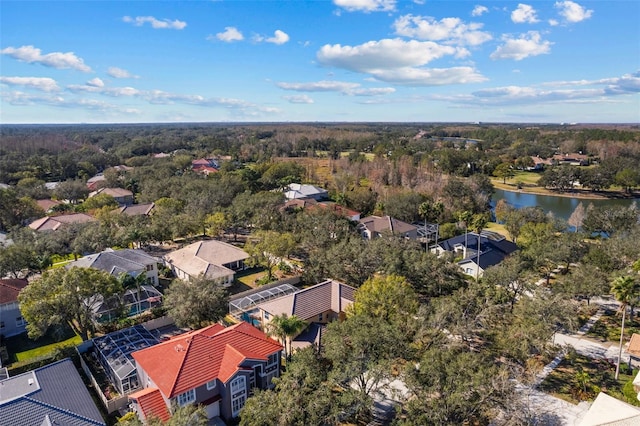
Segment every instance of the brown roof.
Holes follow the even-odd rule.
[[[241,323],[226,328],[218,323],[205,328],[178,336],[168,341],[133,353],[132,355],[136,362],[147,374],[166,398],[172,398],[179,394],[216,379],[225,383],[241,368],[240,364],[246,359],[262,360],[266,361],[269,355],[279,352],[284,348],[264,333],[246,322]]]
[[[326,280],[326,281],[291,294],[259,304],[258,308],[272,315],[277,315],[286,314],[290,316],[295,314],[298,318],[308,321],[312,321],[321,313],[332,311],[338,313],[343,312],[347,306],[353,303],[355,288],[334,280]]]
[[[380,216],[369,216],[360,220],[360,224],[370,231],[377,233],[390,232],[394,234],[404,234],[418,229],[413,225],[388,216],[378,217]]]
[[[155,206],[156,205],[152,202],[153,203],[135,204],[121,207],[115,210],[119,211],[118,212],[129,216],[148,215]]]
[[[99,194],[106,194],[111,196],[115,198],[127,197],[128,196],[133,196],[132,191],[122,188],[100,188],[94,192],[89,195],[89,198]]]
[[[31,229],[40,231],[45,230],[55,230],[64,225],[64,224],[79,223],[85,223],[97,220],[93,217],[84,213],[73,213],[64,215],[44,217],[36,220],[28,225]]]
[[[50,210],[53,207],[57,205],[62,204],[62,202],[56,200],[48,199],[44,199],[40,200],[37,200],[36,203],[38,206],[46,212]]]
[[[27,280],[19,279],[0,279],[0,305],[10,303],[16,302],[18,299],[18,295],[22,289],[26,287],[28,283]]]
[[[640,334],[634,332],[629,343],[627,351],[629,354],[635,357],[640,357]]]

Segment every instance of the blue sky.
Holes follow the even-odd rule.
[[[278,1],[0,1],[0,123],[242,122],[330,121],[449,122],[551,122],[640,123],[640,0],[502,2],[498,1],[358,0]]]

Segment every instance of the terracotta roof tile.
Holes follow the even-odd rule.
[[[156,417],[163,421],[167,421],[171,416],[167,408],[165,401],[160,393],[159,389],[151,387],[152,388],[146,388],[128,396],[132,400],[136,400],[145,418]]]
[[[133,356],[139,366],[144,369],[162,393],[168,398],[172,397],[217,378],[226,383],[240,367],[240,363],[246,359],[266,360],[269,355],[282,350],[282,346],[248,323],[241,323],[224,329],[218,324],[179,336],[168,341],[134,353]]]

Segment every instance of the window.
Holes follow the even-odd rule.
[[[207,390],[211,390],[215,388],[216,386],[216,381],[215,379],[206,383],[206,388]]]
[[[270,316],[268,312],[264,312],[264,318],[265,320],[269,320]]]
[[[239,376],[231,382],[230,388],[231,392],[232,395],[245,390],[245,377],[243,376]]]
[[[237,417],[240,411],[243,407],[245,402],[246,402],[246,396],[243,394],[232,400],[232,405],[233,417]]]
[[[195,402],[195,389],[191,389],[191,390],[185,392],[177,396],[177,402],[180,406],[184,406],[191,403]]]
[[[153,271],[154,267],[154,265],[152,264],[148,265],[146,265],[146,271]]]
[[[23,317],[21,316],[16,318],[16,325],[17,327],[21,327],[25,325],[26,323]]]
[[[244,376],[239,376],[231,382],[230,387],[232,399],[231,403],[232,409],[232,416],[237,417],[240,411],[243,407],[246,401],[246,385],[245,387],[246,380]]]
[[[268,356],[267,365],[267,366],[271,366],[276,364],[278,359],[277,353],[275,353]]]
[[[318,321],[322,321],[323,319],[323,315],[321,312],[318,317]]]

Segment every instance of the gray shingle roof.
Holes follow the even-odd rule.
[[[116,251],[109,249],[99,253],[89,255],[68,264],[66,268],[77,267],[90,267],[103,270],[115,276],[122,272],[132,272],[145,270],[147,265],[159,262],[161,260],[151,256],[140,250],[134,249],[125,249]]]
[[[87,426],[106,425],[75,367],[69,358],[38,369],[0,381],[0,423],[4,426],[33,426],[51,424],[63,426]]]

